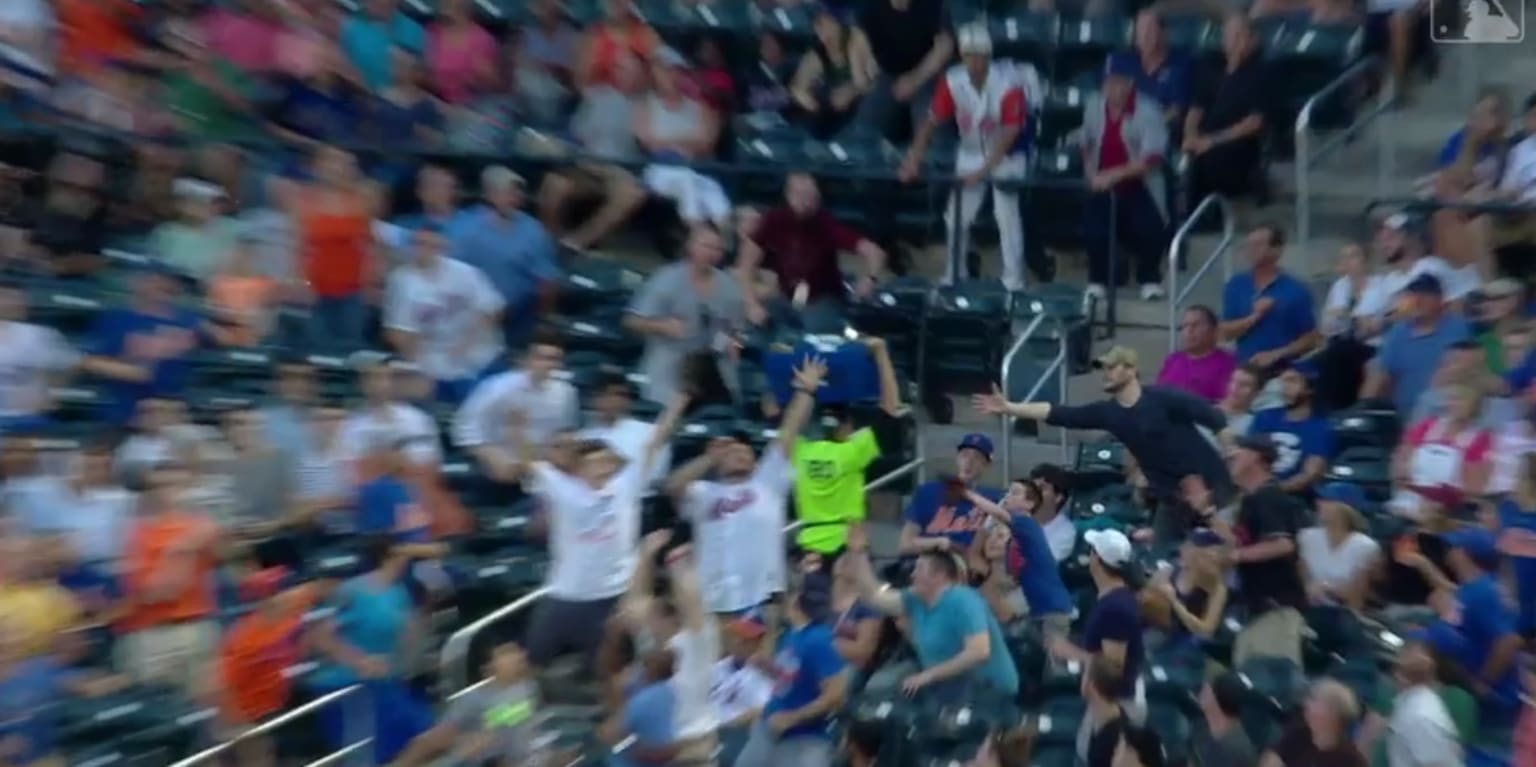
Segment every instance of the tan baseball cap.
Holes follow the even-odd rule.
[[[1094,359],[1093,366],[1100,369],[1123,365],[1133,368],[1139,368],[1139,356],[1136,351],[1128,347],[1116,345]]]

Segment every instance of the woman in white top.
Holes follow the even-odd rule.
[[[1381,277],[1370,273],[1364,248],[1352,242],[1341,249],[1337,271],[1339,275],[1328,291],[1322,314],[1322,330],[1331,337],[1348,335],[1375,345],[1385,324],[1385,317],[1392,307],[1391,297]]]
[[[1380,556],[1380,546],[1368,533],[1366,520],[1359,508],[1365,501],[1364,492],[1359,486],[1336,482],[1324,485],[1319,491],[1317,504],[1319,525],[1300,530],[1297,540],[1299,555],[1310,600],[1315,604],[1338,604],[1354,609],[1361,608],[1368,593],[1371,578]]]

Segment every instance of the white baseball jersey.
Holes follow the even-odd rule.
[[[722,613],[743,610],[760,604],[785,585],[783,533],[789,494],[793,485],[793,468],[777,443],[767,446],[752,477],[740,482],[695,481],[689,485],[679,506],[681,516],[693,522],[694,544],[705,601],[710,612]]]
[[[1017,126],[1021,131],[1009,154],[1022,153],[1027,150],[1032,131],[1028,123],[1032,106],[1037,106],[1044,93],[1032,65],[994,60],[989,67],[985,82],[978,89],[965,65],[953,65],[937,83],[932,105],[932,116],[939,121],[953,120],[958,131],[957,165],[964,169],[977,166],[987,155],[1004,129]]]

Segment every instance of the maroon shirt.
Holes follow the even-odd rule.
[[[803,218],[787,207],[777,207],[765,213],[751,239],[763,250],[764,256],[760,267],[775,272],[782,293],[789,298],[799,282],[807,283],[810,300],[827,299],[840,300],[844,293],[843,276],[839,268],[838,253],[846,251],[853,251],[864,238],[859,232],[841,223],[825,210],[819,210]]]

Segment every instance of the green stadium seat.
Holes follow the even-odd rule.
[[[1389,496],[1391,485],[1391,454],[1389,450],[1366,446],[1354,446],[1343,450],[1330,464],[1325,476],[1330,481],[1338,481],[1361,485],[1366,489],[1368,497],[1382,502]]]
[[[1324,88],[1360,57],[1363,43],[1363,30],[1357,25],[1309,25],[1287,24],[1281,26],[1267,44],[1265,54],[1271,65],[1283,75],[1274,79],[1279,91],[1274,95],[1277,102],[1285,107],[1285,116],[1293,115],[1311,95]],[[1352,113],[1353,100],[1359,95],[1349,88],[1339,89],[1337,97],[1328,99],[1314,112],[1314,125],[1319,128],[1342,127]]]
[[[1030,11],[1014,11],[990,19],[989,25],[995,56],[1027,62],[1045,72],[1050,65],[1060,29],[1060,20],[1054,13],[1038,13]]]
[[[1037,736],[1036,743],[1040,749],[1061,746],[1075,748],[1076,735],[1085,714],[1085,705],[1080,692],[1080,674],[1056,676],[1054,683],[1048,682],[1050,689],[1058,691],[1047,700],[1036,719]]]
[[[55,406],[53,416],[57,421],[74,423],[94,421],[99,415],[102,407],[106,404],[106,395],[99,389],[88,386],[66,386],[50,389],[50,396]]]
[[[565,315],[579,317],[606,314],[615,311],[622,312],[631,297],[644,283],[645,275],[639,271],[615,260],[591,256],[575,258],[566,265],[559,296],[559,310]]]
[[[926,328],[927,374],[944,383],[939,389],[950,393],[977,392],[989,389],[1000,377],[1002,355],[1007,346],[996,341],[1007,338],[1012,297],[1000,282],[994,279],[975,279],[941,287],[937,290]]]
[[[1153,705],[1148,708],[1146,726],[1158,734],[1161,739],[1167,763],[1175,765],[1185,764],[1188,759],[1193,730],[1190,715],[1178,707]]]
[[[1127,452],[1124,445],[1114,440],[1078,443],[1075,466],[1078,471],[1096,469],[1123,472],[1127,464]]]
[[[1330,414],[1330,423],[1335,436],[1337,446],[1340,450],[1358,445],[1389,449],[1396,445],[1402,429],[1401,419],[1394,409],[1361,406]]]
[[[793,5],[775,4],[771,11],[757,12],[757,6],[753,7],[757,27],[761,31],[770,32],[794,41],[802,41],[813,37],[814,19],[810,4],[798,3]]]
[[[1078,247],[1082,240],[1082,210],[1086,195],[1081,155],[1076,148],[1064,149],[1043,149],[1037,153],[1032,169],[1032,178],[1041,184],[1030,195],[1029,220],[1035,223],[1034,235],[1040,236],[1048,244],[1054,247]]]
[[[1092,91],[1074,85],[1052,83],[1047,89],[1041,115],[1040,133],[1038,140],[1040,147],[1059,148],[1082,124],[1084,105],[1092,96]]]
[[[693,5],[687,12],[686,22],[692,32],[697,32],[744,36],[750,33],[753,27],[752,10],[747,3],[728,0],[707,0]]]
[[[648,24],[664,37],[668,37],[691,27],[696,21],[692,11],[674,0],[633,0],[632,5],[638,18]]]
[[[1246,661],[1236,670],[1251,692],[1242,707],[1241,718],[1244,728],[1256,746],[1261,749],[1268,747],[1278,736],[1284,720],[1304,699],[1309,682],[1300,668],[1289,660],[1276,658],[1254,658]]]
[[[68,337],[77,337],[89,332],[98,314],[109,306],[106,297],[87,286],[46,286],[30,289],[28,302],[30,318],[34,321],[55,328]]]
[[[1193,56],[1199,56],[1208,52],[1219,52],[1221,45],[1220,26],[1204,16],[1175,15],[1164,18],[1164,26],[1169,46],[1174,49],[1183,51]]]

